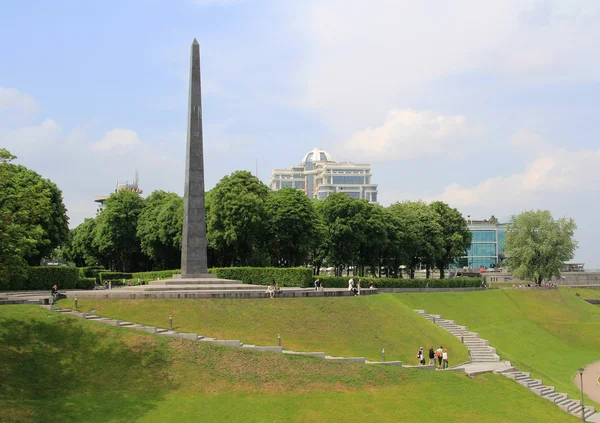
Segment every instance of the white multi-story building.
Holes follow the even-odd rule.
[[[310,198],[324,199],[330,194],[338,192],[345,193],[353,198],[364,199],[372,203],[377,203],[377,185],[371,183],[372,174],[370,164],[358,164],[347,162],[334,162],[330,154],[319,148],[315,148],[304,156],[301,164],[288,169],[274,169],[271,173],[269,184],[270,188],[274,190],[290,187],[302,190]]]

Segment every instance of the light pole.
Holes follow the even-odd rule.
[[[581,418],[583,422],[585,422],[584,409],[584,400],[583,381],[583,374],[585,369],[582,367],[583,368],[579,368],[578,371],[580,375],[581,393]]]

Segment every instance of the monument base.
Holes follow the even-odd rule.
[[[176,275],[171,279],[167,279],[149,282],[150,285],[169,286],[175,285],[179,286],[188,285],[236,285],[253,286],[251,285],[247,285],[242,282],[237,280],[221,279],[212,274],[192,275],[186,274],[188,275]]]

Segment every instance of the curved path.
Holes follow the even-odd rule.
[[[592,400],[600,404],[600,361],[591,364],[586,367],[583,374],[583,381],[584,393]],[[579,375],[573,380],[575,382],[579,390],[581,388]]]

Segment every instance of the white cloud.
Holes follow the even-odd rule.
[[[600,160],[600,149],[571,151],[565,149],[548,147],[547,151],[540,151],[537,156],[528,162],[523,171],[507,176],[498,176],[489,178],[472,187],[467,187],[457,184],[452,184],[446,187],[442,193],[427,200],[439,199],[460,207],[500,207],[504,209],[508,206],[528,208],[539,207],[535,205],[549,198],[570,194],[579,194],[596,196],[600,188],[600,175],[597,171],[597,167]]]
[[[22,93],[18,89],[10,88],[0,87],[0,111],[14,110],[26,113],[33,113],[37,111],[39,107],[35,100],[30,95]]]
[[[46,151],[56,147],[57,144],[61,141],[60,137],[63,128],[57,122],[51,119],[45,119],[41,124],[19,128],[3,134],[0,133],[0,143],[11,152],[19,151],[28,154],[37,151]]]
[[[141,142],[136,132],[128,129],[117,128],[110,131],[97,143],[93,143],[91,147],[92,151],[110,151],[114,153],[124,153],[129,151],[141,144]]]
[[[388,109],[413,103],[406,98],[420,92],[425,85],[442,77],[468,73],[480,73],[536,83],[559,81],[599,81],[600,75],[596,70],[600,63],[600,6],[596,0],[575,0],[567,2],[553,2],[533,0],[508,0],[500,2],[469,0],[436,3],[395,0],[375,0],[367,2],[358,0],[306,0],[310,10],[303,14],[300,7],[293,16],[302,22],[293,27],[310,44],[296,76],[298,103],[305,107],[319,110],[328,124],[337,128],[346,126],[350,122],[365,127]]]
[[[461,148],[464,149],[483,133],[483,128],[478,125],[469,124],[465,116],[460,115],[450,116],[438,115],[431,111],[418,111],[411,109],[393,109],[387,115],[383,124],[377,127],[363,130],[356,133],[347,141],[343,144],[343,149],[359,155],[366,160],[404,160],[422,156],[441,155],[445,157],[456,157]]]
[[[544,150],[548,149],[549,145],[543,140],[541,136],[526,129],[519,129],[511,138],[511,143],[513,150],[519,152],[527,154],[537,154]]]

